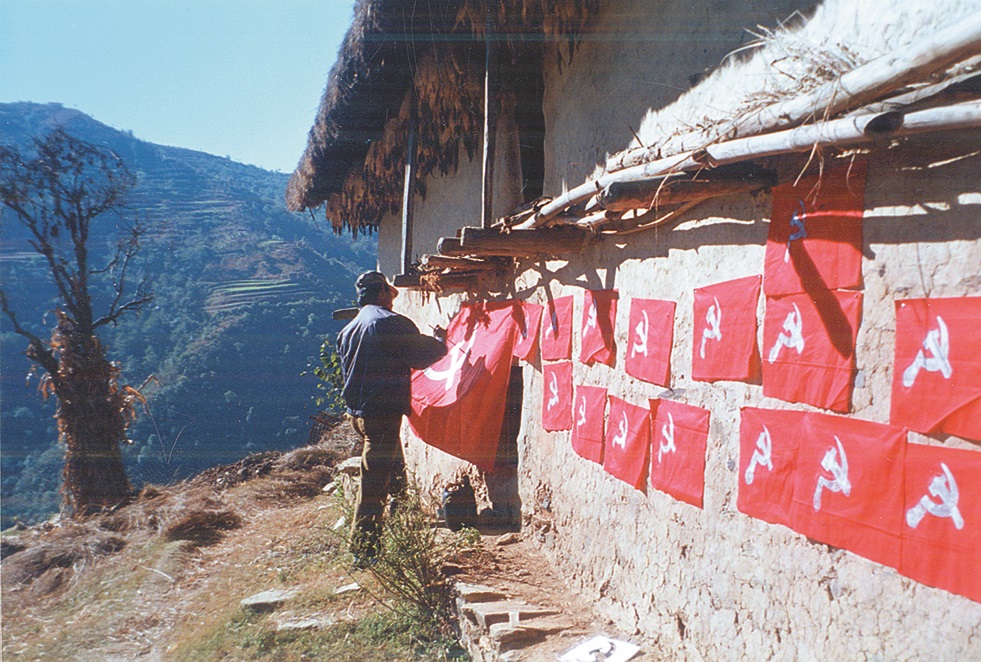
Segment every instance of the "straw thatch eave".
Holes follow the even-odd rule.
[[[287,187],[287,207],[297,211],[325,205],[327,215],[337,230],[345,226],[356,232],[375,228],[384,214],[399,210],[407,137],[413,117],[418,117],[415,191],[424,194],[424,178],[436,172],[444,174],[456,168],[461,146],[472,159],[480,143],[483,73],[487,10],[483,0],[432,0],[422,6],[391,0],[360,0],[338,59],[331,72],[306,149]],[[492,41],[507,45],[502,64],[510,67],[527,60],[527,51],[547,49],[550,42],[569,54],[590,17],[597,12],[599,0],[499,0],[492,3],[496,28]],[[412,89],[419,111],[413,115],[408,99]],[[522,75],[519,67],[510,74]]]

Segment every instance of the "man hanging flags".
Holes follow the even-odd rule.
[[[613,366],[616,360],[615,329],[618,294],[616,290],[585,290],[582,325],[580,361],[588,366],[597,363]]]
[[[662,399],[650,399],[652,441],[650,474],[652,487],[680,500],[699,508],[703,507],[705,459],[710,418],[709,410],[678,402]]]
[[[670,362],[673,339],[674,318],[676,305],[673,300],[631,299],[628,332],[628,342],[624,368],[627,374],[648,382],[667,387],[670,382]]]
[[[576,386],[573,404],[573,417],[574,421],[571,439],[572,447],[579,456],[591,461],[602,464],[603,460],[604,422],[607,397],[606,389],[593,386],[581,386]]]
[[[981,297],[903,300],[896,302],[896,338],[891,407],[891,421],[926,434],[941,432],[981,441]]]
[[[774,187],[771,218],[765,256],[763,289],[768,297],[807,292],[817,289],[840,289],[855,288],[861,286],[862,234],[866,164],[862,158],[802,178],[798,181]]]
[[[542,420],[543,428],[547,431],[571,430],[573,426],[572,397],[573,393],[573,368],[571,360],[566,362],[546,364],[542,366],[543,386],[544,392],[542,398]]]
[[[846,549],[881,564],[899,568],[903,493],[903,471],[906,443],[906,429],[866,421],[815,413],[805,413],[801,431],[792,512],[793,528],[801,534],[833,546]]]
[[[855,345],[861,311],[862,294],[857,291],[826,291],[820,292],[767,299],[764,322],[762,375],[764,395],[792,402],[801,402],[840,412],[847,412],[850,408],[852,387],[854,383]]]
[[[737,507],[740,512],[770,523],[792,527],[792,507],[795,485],[799,439],[805,413],[800,411],[751,408],[741,408],[740,440],[739,485]]]
[[[603,453],[603,465],[607,472],[639,490],[644,491],[646,486],[646,470],[648,451],[650,446],[649,409],[631,404],[615,396],[609,396],[609,413]]]
[[[695,289],[693,310],[694,316],[694,330],[691,379],[702,381],[714,381],[723,380],[750,381],[758,379],[760,374],[760,357],[757,345],[757,317],[756,313],[760,290],[761,276],[755,275]]]
[[[554,299],[545,305],[541,322],[541,352],[543,360],[568,360],[572,358],[572,328],[574,299],[571,295]]]
[[[412,379],[412,411],[409,421],[416,434],[425,442],[450,454],[470,462],[487,471],[493,470],[503,418],[514,344],[518,333],[512,308],[518,301],[465,305],[450,324],[447,333],[448,354],[445,358],[423,371],[414,371]]]
[[[981,603],[981,568],[978,563],[978,553],[981,547],[981,451],[956,449],[918,444],[908,444],[905,465],[905,506],[902,513],[902,551],[899,571],[904,575],[922,583],[949,591]]]
[[[515,357],[527,361],[533,357],[538,347],[539,331],[544,307],[538,304],[523,301],[513,309],[518,332],[513,351]]]

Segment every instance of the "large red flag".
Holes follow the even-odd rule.
[[[527,361],[532,358],[538,347],[539,330],[544,309],[541,305],[522,301],[514,310],[518,333],[513,351],[515,357]]]
[[[616,360],[615,328],[618,294],[616,290],[586,290],[584,297],[580,359],[586,365],[597,363],[613,366]]]
[[[627,348],[624,368],[627,373],[641,380],[667,387],[670,380],[670,361],[673,339],[674,314],[676,305],[673,300],[631,299],[628,333],[629,342]]]
[[[487,471],[493,471],[504,414],[514,342],[517,330],[513,315],[513,302],[465,305],[451,323],[447,331],[447,344],[450,349],[446,357],[427,369],[412,372],[412,410],[409,421],[416,434],[425,442],[455,456],[468,461]]]
[[[899,568],[904,489],[903,484],[906,430],[873,422],[815,413],[805,413],[801,434],[793,506],[793,528],[804,535],[833,546],[846,549],[881,564]]]
[[[737,505],[738,511],[770,523],[792,527],[792,507],[796,476],[798,450],[804,413],[800,411],[744,408],[741,410],[740,439],[739,486]]]
[[[606,471],[637,489],[644,492],[646,484],[646,461],[650,444],[649,427],[649,412],[647,408],[631,404],[615,396],[609,396],[610,407],[603,454],[603,464]]]
[[[802,178],[798,181],[774,187],[771,218],[765,256],[764,273],[764,291],[767,296],[779,296],[821,289],[843,289],[859,287],[861,283],[862,235],[866,165],[864,160],[857,160],[815,175]]]
[[[692,379],[700,381],[734,380],[747,381],[759,379],[760,359],[757,343],[757,305],[760,290],[761,276],[755,275],[712,285],[694,290],[694,333],[692,359]]]
[[[555,299],[545,306],[541,323],[541,352],[543,360],[567,360],[572,358],[572,344],[573,296],[569,295]]]
[[[699,508],[703,507],[705,459],[710,418],[709,410],[665,399],[651,399],[651,483],[654,488]]]
[[[981,297],[925,299],[896,301],[896,338],[891,407],[891,421],[923,433],[942,432],[981,441]]]
[[[762,374],[764,395],[792,402],[801,402],[840,412],[849,411],[854,380],[855,355],[854,351],[862,304],[862,293],[847,291],[823,291],[812,294],[802,294],[766,299]]]
[[[576,385],[573,410],[574,420],[574,425],[571,439],[572,447],[579,456],[597,463],[603,463],[604,419],[607,396],[607,390],[601,387]]]
[[[981,567],[978,556],[981,551],[981,451],[908,444],[905,471],[905,508],[903,512],[902,555],[899,569],[901,573],[919,582],[965,596],[981,603]]]
[[[573,367],[571,361],[544,365],[542,371],[543,379],[542,420],[543,428],[547,431],[571,430],[573,425],[572,405],[573,385]]]

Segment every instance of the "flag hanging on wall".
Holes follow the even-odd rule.
[[[467,305],[454,317],[447,330],[448,355],[425,370],[413,371],[411,388],[412,396],[412,411],[408,420],[414,431],[423,441],[450,454],[473,463],[486,471],[493,471],[504,414],[514,344],[517,333],[513,312],[513,302],[504,302]]]
[[[597,363],[613,366],[616,360],[615,329],[618,294],[616,290],[586,290],[584,296],[581,342],[580,361],[588,366]]]
[[[538,347],[539,331],[544,308],[540,305],[523,301],[513,309],[517,327],[517,336],[513,351],[514,356],[522,360],[529,361],[534,355]]]
[[[571,430],[573,426],[572,402],[573,388],[573,366],[571,361],[546,364],[542,365],[543,385],[542,408],[542,426],[547,431]]]
[[[981,297],[922,299],[896,301],[896,338],[891,407],[891,421],[922,433],[943,432],[981,442]]]
[[[541,322],[541,352],[543,360],[568,360],[572,358],[572,335],[573,305],[574,299],[571,295],[554,299],[545,305]]]
[[[710,419],[709,410],[666,399],[651,399],[651,483],[653,487],[679,500],[702,509],[703,505],[705,458]]]
[[[615,396],[609,396],[609,414],[603,453],[603,465],[607,472],[639,490],[644,491],[646,486],[646,470],[648,451],[650,445],[649,426],[649,412],[647,408],[631,404]]]
[[[792,527],[792,505],[795,486],[798,449],[801,429],[805,412],[789,410],[777,410],[746,407],[741,409],[740,440],[739,484],[737,507],[740,512],[770,523]]]
[[[607,390],[600,387],[579,385],[575,389],[573,412],[574,424],[571,439],[572,447],[579,456],[591,461],[602,464],[603,460],[604,421],[607,398]]]
[[[905,507],[902,514],[902,551],[899,569],[902,574],[922,583],[949,591],[981,603],[981,567],[977,561],[981,546],[981,452],[910,443],[907,447],[905,470]]]
[[[716,284],[694,290],[693,318],[692,379],[700,381],[716,381],[720,380],[751,381],[760,377],[760,357],[757,345],[757,307],[762,276],[756,275]]]
[[[815,413],[805,413],[801,432],[792,513],[793,529],[806,536],[836,547],[843,548],[883,565],[899,568],[901,528],[904,499],[904,462],[906,447],[906,429],[861,420]]]
[[[762,372],[763,394],[790,402],[801,402],[840,412],[849,412],[854,381],[855,356],[854,351],[862,304],[862,293],[849,291],[825,291],[766,299]]]
[[[812,291],[816,289],[844,289],[860,287],[863,237],[862,230],[866,168],[864,158],[832,167],[820,174],[804,177],[795,183],[782,184],[773,188],[772,210],[764,262],[764,292],[769,297]]]
[[[632,376],[648,382],[667,387],[670,381],[670,360],[673,343],[674,314],[676,305],[673,300],[631,299],[628,332],[629,343],[626,350],[625,371]]]

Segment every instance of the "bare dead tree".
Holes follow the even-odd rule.
[[[60,128],[35,141],[30,151],[0,144],[0,217],[11,216],[29,231],[31,248],[43,257],[57,293],[56,322],[47,341],[21,324],[4,291],[0,290],[0,308],[12,323],[13,330],[28,341],[26,356],[42,370],[41,393],[56,396],[58,431],[66,446],[63,492],[65,501],[76,517],[123,503],[132,493],[122,462],[120,443],[126,441],[126,429],[135,417],[135,404],[143,399],[137,390],[119,384],[120,369],[108,359],[96,332],[99,327],[117,323],[124,314],[138,310],[153,299],[144,276],[134,288],[127,282],[143,231],[139,224],[122,225],[114,256],[98,268],[90,264],[89,244],[94,221],[110,215],[120,219],[120,204],[136,181],[120,157],[110,150],[75,138]],[[94,282],[106,282],[112,294],[101,315],[96,317],[90,285]]]

